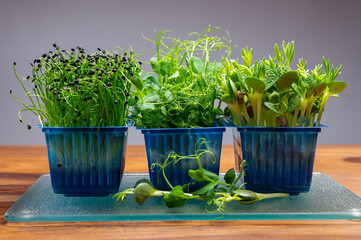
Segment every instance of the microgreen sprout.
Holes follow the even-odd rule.
[[[149,61],[154,73],[148,73],[144,75],[142,79],[137,78],[133,81],[135,87],[134,97],[130,100],[130,104],[135,107],[132,113],[132,118],[135,122],[135,126],[146,128],[177,128],[208,127],[212,126],[217,116],[224,114],[220,108],[221,102],[215,100],[220,98],[220,90],[217,80],[224,66],[221,61],[211,62],[210,57],[212,53],[223,51],[228,56],[233,49],[229,38],[224,38],[220,37],[220,29],[209,27],[201,33],[190,33],[187,39],[183,41],[175,38],[165,36],[168,31],[161,31],[156,34],[156,41],[143,37],[156,45],[156,54]]]
[[[68,51],[60,49],[58,45],[54,42],[55,51],[42,54],[40,58],[35,60],[31,63],[32,69],[32,75],[22,79],[19,78],[15,68],[16,63],[13,64],[14,72],[17,79],[20,83],[30,101],[29,105],[17,99],[11,90],[10,93],[15,100],[20,103],[23,107],[19,112],[20,121],[30,127],[22,118],[22,113],[26,111],[30,111],[39,117],[42,126],[56,127],[92,127],[115,126],[125,126],[129,109],[128,104],[132,83],[131,79],[137,76],[141,76],[142,70],[137,58],[134,53],[129,53],[119,48],[115,48],[112,53],[105,50],[98,49],[99,52],[92,54],[87,54],[83,48],[79,46]],[[116,50],[120,49],[123,53],[119,54]],[[25,85],[29,85],[33,86],[29,88]]]
[[[187,156],[181,156],[174,152],[172,152],[168,155],[167,159],[163,164],[159,173],[162,173],[171,190],[169,191],[157,190],[148,179],[142,179],[137,182],[133,188],[127,189],[114,195],[116,202],[125,201],[128,196],[134,194],[134,199],[138,204],[142,204],[150,197],[163,197],[163,202],[165,206],[171,208],[184,206],[188,200],[195,199],[203,201],[209,206],[206,211],[210,213],[223,213],[228,202],[235,201],[241,204],[249,205],[261,200],[269,198],[288,197],[288,193],[279,193],[265,194],[257,193],[241,188],[247,183],[239,183],[241,178],[244,174],[245,160],[240,164],[240,173],[237,177],[234,168],[227,171],[224,177],[224,181],[221,181],[219,175],[204,169],[201,164],[200,157],[206,153],[213,158],[214,154],[201,146],[206,145],[206,140],[202,138],[197,141],[195,148],[195,154]],[[185,191],[188,187],[190,183],[183,185],[172,186],[167,179],[165,172],[167,166],[173,162],[182,161],[182,159],[193,159],[197,161],[199,169],[193,170],[189,170],[188,173],[192,180],[196,182],[205,184],[203,187],[191,193]]]
[[[242,50],[243,65],[236,60],[223,59],[229,67],[225,68],[224,76],[219,80],[223,93],[222,100],[228,105],[227,114],[231,115],[233,121],[236,125],[249,126],[284,127],[311,127],[320,125],[322,115],[326,103],[329,97],[336,96],[346,88],[347,84],[341,81],[335,81],[338,76],[341,72],[342,64],[338,69],[331,65],[329,59],[323,58],[323,65],[317,65],[310,73],[307,67],[307,61],[300,59],[296,70],[292,70],[290,66],[294,56],[294,42],[287,43],[283,42],[280,47],[276,43],[274,47],[275,57],[264,58],[251,64],[253,50],[246,48]]]

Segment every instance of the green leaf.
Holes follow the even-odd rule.
[[[138,101],[138,99],[137,99],[133,96],[129,99],[128,106],[135,106]]]
[[[272,103],[268,102],[266,102],[264,103],[266,107],[267,107],[274,112],[281,115],[283,114],[277,107],[277,106]]]
[[[142,90],[143,88],[143,83],[141,79],[138,75],[135,75],[131,77],[130,80],[135,87],[139,90]]]
[[[229,94],[225,94],[221,97],[221,101],[222,101],[228,104],[233,104],[232,98]]]
[[[231,97],[233,104],[236,100],[237,96],[237,89],[233,81],[232,81],[228,78],[226,78],[227,85],[228,89],[228,93]]]
[[[166,101],[173,101],[174,99],[173,95],[169,90],[164,93],[164,94]]]
[[[154,103],[158,101],[159,99],[159,95],[154,91],[151,92],[143,98],[144,102],[149,103]]]
[[[150,61],[151,66],[154,72],[159,73],[159,68],[157,56],[156,58],[155,56],[151,58]]]
[[[203,195],[207,193],[207,192],[212,190],[217,184],[218,186],[218,181],[212,183],[210,183],[197,190],[191,193],[194,195]]]
[[[208,182],[208,181],[205,177],[205,175],[204,175],[202,170],[199,169],[195,170],[190,169],[189,171],[188,169],[188,174],[194,181],[201,182]]]
[[[322,82],[320,83],[315,87],[314,92],[315,97],[317,97],[321,95],[325,90],[327,86],[326,82]]]
[[[162,106],[161,109],[162,114],[166,117],[168,116],[168,112],[166,107],[164,106]]]
[[[212,78],[217,74],[221,72],[223,68],[223,67],[222,63],[218,62],[214,62],[210,64],[209,64],[206,70],[205,70],[207,77],[208,75]]]
[[[332,94],[336,94],[341,92],[344,91],[347,86],[347,83],[342,81],[332,81],[334,82],[329,82],[327,85],[330,93]]]
[[[298,74],[297,71],[290,71],[285,73],[277,80],[276,84],[278,88],[282,91],[284,91],[288,90],[297,79],[298,78]]]
[[[185,79],[190,75],[187,70],[188,69],[181,68],[179,69],[178,70],[180,80],[181,79]]]
[[[198,169],[194,170],[190,169],[189,171],[188,169],[188,174],[194,181],[202,183],[214,181],[218,181],[219,179],[219,175],[212,172],[208,171],[204,169]]]
[[[219,175],[213,172],[203,169],[203,171],[205,175],[206,176],[214,181],[218,181],[219,179]]]
[[[273,86],[274,86],[274,85],[277,81],[279,77],[279,73],[278,75],[277,71],[273,70],[269,70],[268,72],[267,70],[264,80],[266,86],[265,90],[267,90]]]
[[[247,77],[245,80],[246,84],[251,88],[258,93],[262,93],[265,89],[266,88],[265,83],[261,80],[257,78],[253,77]]]
[[[229,169],[225,175],[224,178],[225,182],[229,184],[232,184],[236,177],[235,170],[234,168],[230,169]]]
[[[215,193],[213,189],[215,188],[211,188],[210,190],[206,192],[205,196],[205,200],[208,201],[210,201],[214,199],[215,197]]]
[[[294,91],[300,96],[302,96],[301,90],[300,89],[298,85],[294,83],[293,82],[292,86],[291,86]]]
[[[190,61],[191,61],[191,67],[194,72],[198,74],[200,73],[204,73],[205,72],[205,68],[201,59],[197,57],[193,56]]]
[[[277,60],[279,63],[280,64],[282,64],[283,60],[283,52],[278,50],[280,49],[279,48],[277,42],[274,46],[275,56]]]
[[[183,189],[183,187],[178,185],[173,188],[172,189],[170,193],[165,195],[163,199],[163,203],[169,208],[180,207],[184,206],[189,198],[188,196],[184,194]]]
[[[167,74],[167,63],[163,61],[162,61],[158,64],[160,64],[160,69],[159,73],[163,76]]]
[[[145,81],[144,84],[145,87],[155,90],[159,90],[160,86],[160,82],[159,82],[158,78],[155,77],[151,75],[150,75],[146,77],[145,76],[144,81]]]
[[[135,188],[141,183],[146,183],[153,187],[155,189],[153,185],[150,181],[151,180],[145,179],[141,179],[139,180],[135,183],[134,188]]]
[[[241,78],[238,72],[233,72],[230,77],[233,82],[236,83],[241,81]]]
[[[297,106],[299,104],[300,100],[300,96],[297,94],[298,95],[294,95],[289,102],[287,106],[287,108],[285,112],[286,113],[292,112]]]
[[[198,79],[198,83],[200,84],[201,88],[205,89],[207,86],[207,84],[204,78],[204,75],[200,76]]]
[[[137,115],[141,113],[140,112],[139,105],[138,105],[136,106],[135,106],[131,112],[132,113],[131,118],[134,119],[138,117]]]
[[[155,108],[154,104],[150,103],[143,103],[145,104],[141,104],[137,105],[137,108],[141,111],[154,110]]]

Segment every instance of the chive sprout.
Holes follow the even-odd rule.
[[[140,62],[133,53],[124,61],[120,61],[123,55],[114,50],[112,53],[102,50],[93,54],[87,54],[83,48],[79,46],[69,52],[61,48],[54,42],[55,54],[51,51],[34,60],[31,64],[32,68],[32,77],[28,76],[22,79],[19,78],[15,68],[16,64],[14,61],[13,65],[14,73],[30,101],[30,105],[23,102],[16,98],[10,89],[11,96],[24,107],[18,113],[21,122],[31,129],[31,126],[22,119],[22,113],[26,111],[30,111],[39,117],[42,126],[57,127],[93,127],[116,126],[125,126],[130,107],[126,104],[129,97],[126,93],[131,91],[132,84],[130,78],[134,76],[140,77],[142,73]],[[26,87],[30,84],[30,88]]]

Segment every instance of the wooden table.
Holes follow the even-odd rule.
[[[348,238],[361,239],[361,220],[343,220],[265,221],[196,221],[174,222],[101,222],[35,223],[12,223],[4,221],[4,214],[37,179],[41,175],[49,172],[45,146],[0,146],[0,239],[106,239],[165,239],[176,238],[181,239],[185,238],[194,239],[238,239],[242,238],[285,239],[295,238],[300,239],[308,239],[312,238],[319,239],[344,239]],[[325,173],[330,176],[356,194],[361,197],[361,145],[318,145],[317,150],[314,170]],[[144,146],[127,146],[126,172],[147,172],[147,166]],[[233,146],[224,146],[222,151],[221,168],[223,172],[234,166]]]

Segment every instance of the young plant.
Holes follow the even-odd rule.
[[[233,60],[229,63],[228,59],[224,60],[227,65],[224,75],[219,80],[223,93],[222,100],[228,105],[229,113],[232,117],[233,122],[237,125],[248,126],[279,127],[314,127],[316,115],[317,117],[316,126],[319,126],[324,108],[327,101],[330,96],[336,96],[346,88],[347,83],[335,80],[341,71],[342,65],[338,68],[330,65],[330,61],[323,58],[324,73],[321,65],[316,66],[310,75],[307,66],[307,62],[300,58],[297,70],[292,70],[290,66],[294,56],[294,42],[284,43],[279,47],[277,43],[274,47],[275,57],[264,58],[255,62],[252,66],[252,49],[242,49],[242,56],[244,64],[242,66],[237,60]]]
[[[159,174],[162,173],[168,184],[171,189],[170,191],[166,191],[158,190],[152,185],[150,181],[146,179],[142,179],[137,182],[133,188],[127,189],[114,195],[117,203],[122,200],[125,201],[128,196],[134,194],[134,199],[138,204],[142,204],[150,197],[163,197],[163,202],[165,206],[171,208],[184,206],[188,200],[195,199],[203,201],[212,208],[210,209],[206,209],[207,212],[212,213],[216,212],[223,213],[226,207],[226,203],[233,201],[243,204],[249,205],[261,200],[269,198],[288,197],[290,194],[281,193],[263,194],[241,189],[245,184],[238,183],[244,174],[245,160],[240,167],[240,173],[237,177],[234,168],[227,171],[224,177],[224,181],[222,181],[218,175],[212,172],[203,169],[200,159],[201,155],[207,154],[214,158],[213,153],[201,147],[207,143],[204,138],[202,138],[197,141],[195,148],[195,154],[187,156],[181,156],[174,152],[169,154],[167,159],[161,167]],[[201,188],[191,193],[186,192],[190,183],[186,184],[183,186],[172,186],[167,179],[165,172],[166,166],[173,162],[181,161],[184,159],[193,159],[197,161],[199,169],[193,170],[189,170],[188,173],[191,178],[196,182],[206,184]]]
[[[232,50],[230,39],[221,38],[219,28],[215,28],[216,33],[213,36],[213,30],[210,26],[201,33],[190,33],[187,39],[183,41],[176,38],[165,37],[166,31],[162,31],[156,34],[156,40],[146,39],[154,43],[156,48],[156,55],[151,58],[150,63],[154,73],[146,73],[142,79],[138,78],[135,85],[136,89],[129,103],[134,107],[132,114],[132,118],[135,122],[135,126],[143,128],[178,128],[209,127],[213,125],[217,115],[224,114],[220,108],[221,102],[215,100],[220,99],[220,89],[216,80],[219,76],[224,66],[221,62],[210,62],[210,54],[224,50],[228,56]]]
[[[54,42],[53,47],[56,49],[43,54],[39,59],[35,59],[30,65],[32,66],[32,74],[21,80],[18,76],[15,68],[16,63],[13,65],[15,76],[23,88],[27,97],[29,98],[31,104],[27,104],[19,100],[14,96],[12,91],[9,92],[15,100],[20,103],[23,107],[19,112],[19,117],[21,122],[27,125],[30,130],[31,126],[22,119],[22,113],[26,111],[30,111],[39,117],[42,126],[55,127],[93,127],[116,126],[125,126],[128,114],[128,105],[131,88],[135,78],[141,76],[141,62],[138,62],[135,56],[132,52],[127,52],[123,51],[122,55],[116,52],[112,53],[98,48],[98,52],[94,54],[87,54],[82,47],[71,48],[71,51],[61,50]],[[27,82],[31,83],[32,87],[27,88]]]

